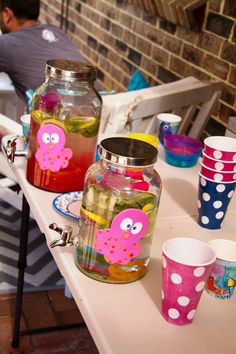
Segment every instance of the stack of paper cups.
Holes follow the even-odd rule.
[[[210,229],[219,229],[223,221],[230,201],[234,193],[236,182],[236,139],[222,136],[214,136],[204,139],[204,149],[202,153],[202,157],[201,168],[199,177],[198,200],[198,222],[200,226]]]

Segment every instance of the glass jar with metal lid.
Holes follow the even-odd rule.
[[[161,192],[161,180],[153,165],[157,160],[157,149],[147,143],[136,139],[112,137],[105,139],[100,143],[99,150],[100,160],[95,162],[89,169],[86,175],[81,207],[80,212],[80,231],[76,243],[75,262],[79,269],[88,276],[101,281],[112,283],[125,283],[134,281],[140,278],[146,273],[149,261],[152,239]]]
[[[27,167],[27,178],[29,182],[38,187],[46,190],[58,192],[65,192],[83,190],[84,177],[87,170],[94,160],[97,142],[97,136],[99,128],[102,102],[100,97],[94,86],[94,82],[96,78],[96,68],[90,65],[74,61],[64,60],[51,60],[47,62],[45,70],[45,81],[35,92],[33,98],[29,139],[29,147]]]

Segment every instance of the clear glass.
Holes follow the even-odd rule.
[[[89,277],[105,282],[112,283],[125,283],[134,281],[140,278],[146,273],[149,261],[153,234],[161,192],[161,180],[158,174],[152,166],[144,167],[132,167],[116,165],[102,159],[93,164],[88,171],[86,177],[83,195],[82,204],[80,211],[81,218],[80,223],[80,230],[76,245],[75,262],[78,268]]]
[[[79,190],[83,190],[84,178],[87,170],[94,160],[97,143],[97,135],[99,129],[102,103],[99,95],[93,85],[93,81],[80,81],[70,82],[46,77],[45,81],[36,91],[33,98],[33,103],[31,115],[31,122],[29,138],[29,156],[27,166],[27,178],[30,183],[42,189],[57,192],[66,192]]]

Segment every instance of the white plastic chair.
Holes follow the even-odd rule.
[[[14,175],[11,170],[5,157],[2,151],[0,153],[0,175],[2,175],[2,178],[0,178],[0,199],[10,204],[19,210],[21,210],[22,206],[22,193],[15,192],[11,187],[18,185]],[[0,132],[7,130],[13,134],[17,135],[21,135],[22,133],[21,129],[21,125],[9,118],[1,114],[0,115]]]
[[[14,120],[19,122],[19,117],[24,113],[26,105],[24,103],[17,95],[11,80],[7,74],[1,72],[0,75],[0,113]]]
[[[225,132],[225,136],[229,137],[234,138],[236,139],[236,116],[230,116],[228,122],[227,127]]]
[[[0,75],[0,131],[1,127],[5,128],[14,134],[21,135],[21,126],[16,122],[20,122],[20,117],[24,112],[25,108],[25,104],[20,99],[17,95],[11,80],[7,74],[1,72]],[[17,193],[10,188],[18,184],[14,176],[10,169],[6,160],[1,151],[0,156],[0,174],[3,176],[0,180],[0,199],[4,200],[18,209],[21,210],[22,204],[22,197],[21,193]]]
[[[156,120],[156,114],[166,112],[171,112],[182,116],[182,121],[178,133],[188,135],[196,138],[200,137],[207,123],[210,116],[213,111],[221,93],[220,82],[201,81],[193,77],[186,78],[170,83],[130,92],[125,92],[103,97],[103,106],[101,132],[107,134],[121,133],[133,131],[155,134],[157,129]]]

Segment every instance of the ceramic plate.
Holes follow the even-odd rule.
[[[82,192],[67,192],[69,193],[65,193],[58,196],[53,200],[52,204],[56,211],[65,216],[78,220],[80,217],[80,209],[82,197]]]

